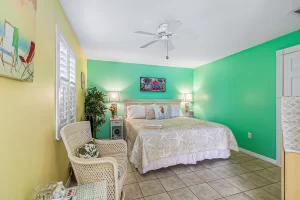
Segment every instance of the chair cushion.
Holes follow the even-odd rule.
[[[109,155],[109,157],[112,157],[116,159],[118,164],[118,177],[120,180],[120,176],[121,178],[124,174],[125,172],[126,174],[127,166],[127,158],[126,154],[125,154],[119,153],[121,154],[117,154]]]
[[[77,157],[88,159],[91,158],[96,158],[100,157],[99,154],[100,156],[98,149],[96,147],[96,143],[94,139],[92,139],[85,144],[81,146],[76,149],[76,153]]]

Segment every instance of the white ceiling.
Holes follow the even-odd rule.
[[[88,59],[113,61],[180,67],[194,68],[267,41],[291,32],[300,29],[300,17],[289,12],[300,7],[300,0],[294,0],[175,0],[72,0],[60,0],[62,6],[73,28]],[[160,24],[171,19],[179,19],[184,23],[177,32],[184,33],[199,33],[200,37],[197,41],[181,38],[173,42],[177,49],[169,53],[170,59],[166,60],[166,52],[162,44],[157,43],[145,49],[138,48],[154,39],[152,36],[134,34],[134,31],[140,30],[144,31],[155,32]]]

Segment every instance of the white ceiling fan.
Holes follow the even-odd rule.
[[[183,23],[179,20],[172,20],[161,24],[156,32],[156,33],[147,32],[143,31],[137,31],[134,33],[139,34],[148,35],[157,37],[156,39],[140,47],[141,48],[145,48],[155,43],[160,41],[164,43],[166,45],[167,53],[166,59],[169,59],[168,52],[174,50],[175,48],[172,41],[174,39],[178,36],[185,36],[190,39],[197,40],[199,36],[200,35],[195,34],[175,33]]]

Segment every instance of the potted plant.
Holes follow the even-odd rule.
[[[85,111],[87,118],[91,123],[91,125],[92,135],[94,139],[96,137],[96,133],[105,122],[106,121],[105,116],[105,112],[107,108],[105,104],[105,94],[99,91],[98,91],[96,87],[92,87],[87,89],[87,94],[85,98]]]

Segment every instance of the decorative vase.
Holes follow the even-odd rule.
[[[61,181],[62,182],[58,182],[56,187],[54,191],[53,192],[53,199],[51,200],[63,200],[65,194],[65,190],[66,192],[64,185],[63,187],[63,182]]]
[[[115,112],[111,112],[112,118],[113,119],[115,119],[116,115],[116,113]]]

